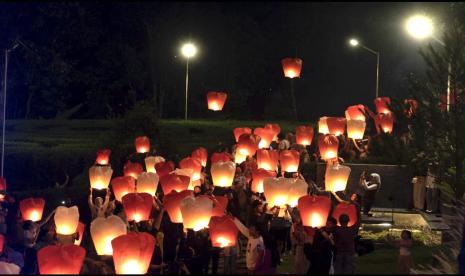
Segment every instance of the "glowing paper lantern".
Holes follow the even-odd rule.
[[[279,125],[280,124],[267,123],[269,124],[265,124],[264,128],[270,129],[272,130],[274,134],[273,139],[273,141],[278,141],[278,136],[281,131],[281,129]]]
[[[208,157],[208,153],[206,149],[202,147],[200,147],[192,152],[191,157],[194,158],[198,159],[201,163],[202,167],[205,167],[207,163]]]
[[[186,197],[181,201],[180,206],[183,222],[184,228],[191,229],[198,231],[202,229],[207,228],[212,214],[213,204],[212,200],[206,197]]]
[[[390,114],[391,112],[389,108],[389,106],[391,103],[390,98],[388,97],[379,97],[374,100],[374,102],[376,107],[377,113]]]
[[[212,217],[215,216],[223,216],[227,207],[228,203],[228,198],[224,196],[212,196],[211,198],[213,201]]]
[[[321,158],[325,160],[337,159],[338,155],[338,149],[339,143],[337,137],[333,135],[327,134],[329,135],[320,135],[318,139],[318,146]]]
[[[276,150],[268,150],[261,149],[257,150],[257,164],[258,168],[262,168],[262,169],[275,171],[276,170],[279,157],[279,152]]]
[[[336,164],[327,164],[325,175],[325,190],[333,192],[342,191],[346,189],[347,182],[351,171],[350,167],[342,165]]]
[[[231,155],[227,153],[223,152],[219,152],[221,153],[213,153],[211,157],[211,163],[212,165],[217,162],[221,161],[224,162],[231,161],[232,159]]]
[[[75,233],[79,222],[79,211],[77,206],[73,206],[69,208],[62,206],[58,206],[54,216],[54,220],[56,228],[56,233],[63,235],[70,235]]]
[[[174,171],[169,174],[172,174],[186,176],[190,178],[189,184],[187,188],[187,190],[194,190],[195,186],[201,186],[200,180],[193,181],[192,179],[193,171],[190,169],[175,169]]]
[[[149,156],[144,159],[146,170],[147,172],[151,172],[156,173],[155,166],[156,162],[156,158],[153,156]]]
[[[160,181],[162,189],[164,194],[168,194],[169,193],[173,190],[180,192],[184,190],[187,190],[190,182],[190,177],[183,175],[172,174],[168,174],[161,177],[160,176]]]
[[[144,221],[149,219],[152,208],[153,202],[153,198],[150,194],[146,193],[129,193],[122,197],[122,202],[127,219],[127,221],[133,221],[137,222]]]
[[[284,75],[284,76],[290,78],[300,77],[300,75],[302,67],[302,59],[298,58],[285,58],[281,61],[283,69]]]
[[[338,136],[344,134],[344,133],[346,126],[346,119],[342,117],[327,117],[326,121],[328,128],[329,134],[334,134],[332,135]]]
[[[122,197],[127,194],[135,192],[135,180],[133,177],[129,176],[124,176],[120,177],[117,177],[113,179],[112,178],[111,185],[115,198],[120,202],[122,201]]]
[[[211,175],[214,186],[223,187],[231,187],[234,180],[236,165],[232,162],[231,161],[225,162],[220,162],[222,161],[214,163],[211,167]]]
[[[28,198],[20,201],[20,209],[22,216],[23,220],[27,221],[28,220],[32,220],[30,221],[36,222],[41,220],[45,204],[45,200],[42,198]]]
[[[308,146],[311,145],[314,134],[314,132],[313,127],[309,126],[297,126],[296,129],[296,143],[300,145]]]
[[[182,217],[180,206],[181,201],[185,198],[187,197],[191,197],[193,196],[193,192],[188,190],[185,190],[179,193],[174,190],[164,196],[163,201],[164,208],[165,208],[167,212],[172,223],[181,223],[183,222]]]
[[[111,242],[113,250],[113,260],[116,274],[146,274],[148,270],[155,246],[156,242],[155,238],[151,235],[145,232],[133,233],[135,232],[130,232],[130,233],[114,238]]]
[[[164,176],[164,175],[168,175],[170,172],[174,171],[175,167],[174,163],[171,161],[167,161],[169,162],[160,162],[155,164],[155,167],[156,171],[160,178]]]
[[[360,104],[359,105],[349,106],[346,110],[345,112],[346,120],[360,120],[365,121],[366,119],[364,114],[365,106]]]
[[[85,224],[81,222],[78,223],[77,231],[79,235],[79,239],[74,241],[74,244],[78,246],[81,244],[83,237],[85,229]]]
[[[276,206],[283,207],[288,201],[288,197],[290,189],[291,188],[293,179],[280,177],[281,178],[265,178],[263,182],[263,186],[265,198],[267,199],[267,203],[271,206]]]
[[[242,155],[251,156],[255,155],[255,154],[257,150],[261,139],[259,136],[250,134],[244,134],[239,137],[239,141],[237,143],[236,152],[237,152]]]
[[[89,170],[89,175],[90,183],[91,187],[98,190],[107,189],[110,182],[113,171],[110,166],[92,166]]]
[[[263,193],[264,189],[263,188],[263,182],[265,178],[269,177],[273,178],[276,177],[276,171],[269,171],[264,169],[258,168],[260,169],[253,170],[252,173],[252,179],[251,190],[254,192]]]
[[[318,132],[324,134],[329,134],[329,131],[327,123],[327,118],[329,117],[322,117],[319,119],[318,126]]]
[[[155,196],[159,181],[159,178],[157,174],[149,172],[144,172],[139,175],[137,182],[136,191],[139,193],[147,193],[153,196]]]
[[[348,120],[347,123],[347,132],[348,138],[355,139],[363,139],[364,134],[366,125],[366,122],[362,120]]]
[[[387,133],[392,133],[393,129],[394,119],[391,113],[387,114],[383,114],[381,113],[376,115],[378,126],[381,130],[382,132]]]
[[[247,155],[243,155],[236,151],[234,158],[234,162],[237,164],[241,164],[246,161],[247,157]]]
[[[236,246],[236,242],[237,238],[238,230],[232,219],[229,217],[224,215],[222,216],[213,216],[209,223],[209,231],[213,247],[218,247],[222,248],[230,246]]]
[[[180,168],[183,169],[190,169],[193,171],[192,180],[195,181],[200,179],[201,174],[202,166],[201,162],[197,159],[189,157],[182,159],[179,163]]]
[[[357,221],[357,209],[355,205],[353,204],[341,202],[335,207],[332,213],[332,217],[336,219],[338,221],[338,225],[340,226],[339,219],[340,215],[345,214],[349,216],[349,220],[348,227],[353,226]]]
[[[134,178],[135,179],[139,178],[138,177],[143,171],[142,165],[136,162],[134,163],[130,161],[128,161],[124,166],[123,170],[125,176],[130,176]]]
[[[319,228],[325,226],[328,217],[331,209],[331,201],[329,197],[321,196],[306,195],[298,199],[298,208],[302,220],[303,226],[313,227],[317,227]]]
[[[108,165],[109,163],[110,156],[111,152],[112,151],[108,149],[105,149],[97,151],[96,164],[101,165]]]
[[[217,92],[211,91],[207,93],[207,97],[208,109],[211,110],[216,111],[220,111],[222,110],[224,105],[227,98],[227,94],[223,92]]]
[[[86,250],[79,246],[72,244],[68,245],[52,245],[44,247],[37,252],[37,258],[39,270],[39,274],[79,274],[84,260],[86,255]]]
[[[308,185],[304,180],[300,179],[294,179],[291,183],[291,185],[288,196],[287,204],[291,206],[292,207],[294,207],[298,205],[298,199],[303,196],[307,195],[308,187]]]
[[[91,222],[90,229],[91,236],[97,253],[97,255],[112,255],[113,251],[111,241],[118,236],[127,234],[127,227],[124,221],[120,217],[113,215],[106,218],[98,217]]]
[[[148,137],[146,136],[140,136],[135,139],[135,144],[136,152],[139,153],[145,153],[149,152],[150,148],[150,141]]]
[[[258,148],[262,149],[263,148],[269,148],[272,141],[274,137],[274,133],[275,134],[273,130],[269,128],[255,128],[253,133],[261,138],[259,143]]]
[[[405,99],[404,104],[405,102],[406,108],[405,112],[408,118],[410,118],[415,112],[418,106],[418,102],[416,100],[410,99]]]
[[[0,262],[0,274],[3,275],[19,275],[21,270],[21,268],[17,265],[12,263],[1,261]]]
[[[294,150],[284,150],[280,152],[280,158],[281,170],[287,172],[297,172],[299,167],[300,157],[300,155],[298,151]]]
[[[237,127],[239,128],[234,128],[233,133],[234,133],[236,144],[239,140],[239,137],[243,134],[252,134],[252,130],[250,128],[246,127]]]

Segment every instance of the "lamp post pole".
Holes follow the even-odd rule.
[[[6,110],[6,105],[7,85],[8,64],[8,58],[10,49],[5,49],[4,66],[4,78],[3,85],[4,83],[3,92],[3,106],[2,127],[2,146],[1,167],[1,177],[5,176],[4,175],[4,166],[5,146],[5,138]]]
[[[188,106],[188,80],[189,64],[189,58],[187,58],[186,65],[186,79],[185,96],[185,120],[187,120]]]
[[[376,72],[376,87],[375,94],[377,99],[379,96],[379,79],[380,61],[380,56],[379,52],[365,46],[360,44],[361,47],[366,50],[376,55],[377,59]]]

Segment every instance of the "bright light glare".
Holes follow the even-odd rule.
[[[194,57],[197,52],[197,48],[191,43],[188,43],[184,44],[181,50],[182,54],[186,57],[189,58]]]
[[[359,41],[356,39],[350,39],[349,42],[350,45],[355,47],[356,46],[360,45],[359,44]]]
[[[433,32],[433,23],[431,19],[425,16],[421,15],[416,15],[411,17],[406,21],[406,25],[405,25],[407,33],[416,39],[420,39],[418,40],[424,39],[431,36]]]

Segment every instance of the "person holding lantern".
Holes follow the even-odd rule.
[[[356,253],[355,250],[355,244],[356,230],[358,227],[358,223],[348,228],[349,217],[346,213],[339,216],[339,222],[341,226],[337,226],[335,227],[331,241],[335,247],[334,266],[334,270],[335,274],[353,274],[355,271],[355,261],[354,257]]]
[[[338,222],[333,217],[329,217],[326,222],[326,226],[321,228],[313,228],[313,235],[309,237],[307,241],[304,245],[304,251],[305,255],[309,261],[310,265],[307,274],[314,275],[328,275],[330,271],[333,255],[334,248],[332,240],[332,234]]]
[[[89,207],[91,211],[92,217],[93,220],[97,217],[101,217],[105,218],[105,215],[109,206],[110,193],[109,189],[106,189],[106,191],[105,202],[101,197],[97,197],[93,203],[92,198],[92,188],[90,188],[90,192],[88,200]]]
[[[246,255],[246,263],[248,274],[253,274],[255,269],[256,263],[257,258],[262,250],[264,250],[264,242],[263,238],[256,225],[250,225],[249,228],[245,227],[238,218],[234,218],[234,222],[239,231],[248,239]]]
[[[366,172],[364,171],[361,176],[360,179],[360,183],[364,191],[363,200],[363,213],[368,216],[372,216],[373,215],[368,213],[371,209],[375,200],[377,191],[380,189],[381,185],[380,175],[376,173],[371,173],[367,182],[366,177]]]

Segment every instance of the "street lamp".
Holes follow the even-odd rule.
[[[186,57],[186,81],[185,100],[185,120],[187,120],[187,113],[188,107],[187,109],[188,103],[188,80],[189,64],[189,60],[192,56],[193,58],[197,52],[197,49],[195,45],[189,42],[189,43],[184,44],[181,49],[181,52],[184,57]]]
[[[378,98],[379,94],[379,55],[380,57],[379,52],[376,51],[365,46],[361,44],[360,43],[357,39],[353,38],[349,40],[349,44],[353,47],[361,47],[366,50],[376,55],[377,59],[376,72],[376,98]]]

